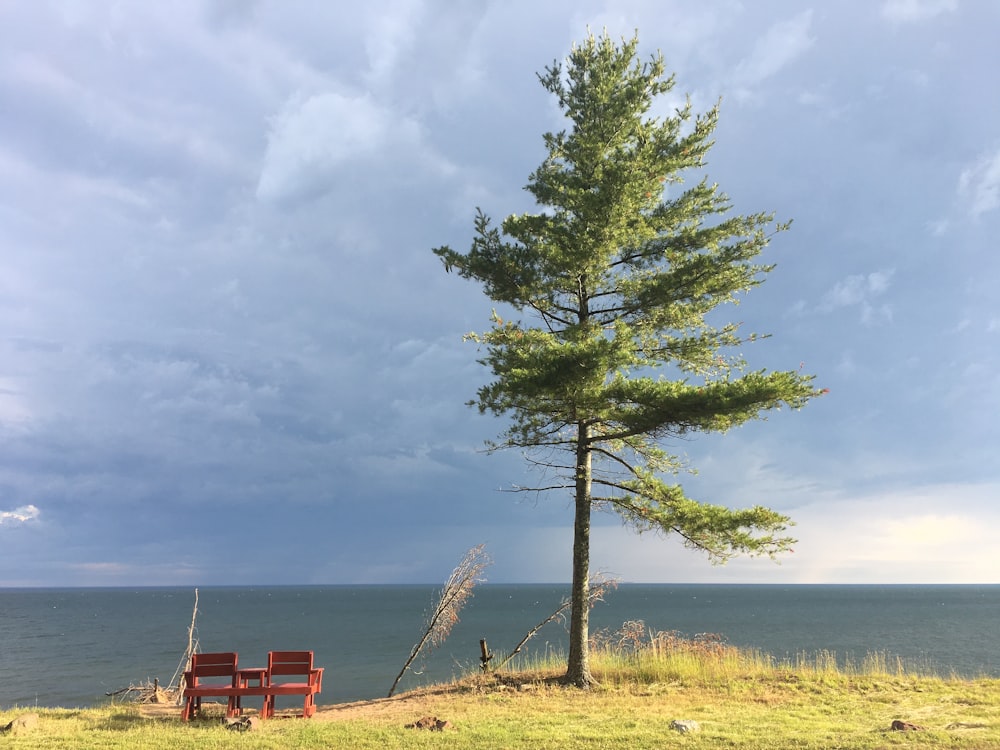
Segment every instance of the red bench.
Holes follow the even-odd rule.
[[[182,720],[189,721],[201,707],[203,697],[224,697],[228,698],[227,709],[227,716],[231,717],[237,715],[236,703],[237,687],[237,654],[233,651],[219,653],[196,653],[192,655],[191,668],[184,672],[185,687],[184,692],[185,703],[182,712]],[[221,678],[209,681],[203,678]]]
[[[316,713],[315,696],[321,692],[323,669],[313,666],[313,651],[271,651],[268,656],[268,668],[237,669],[237,655],[233,653],[195,654],[192,658],[192,668],[185,673],[186,687],[184,691],[185,705],[182,714],[182,720],[190,720],[201,705],[201,697],[227,697],[227,717],[239,716],[242,710],[241,698],[257,696],[264,698],[260,715],[261,719],[273,717],[275,713],[275,697],[281,695],[303,695],[303,717],[310,717]],[[204,683],[202,677],[227,677],[229,682]],[[287,677],[302,678],[288,681]],[[250,685],[250,681],[256,681],[258,685]]]
[[[263,715],[270,718],[275,714],[275,696],[296,695],[303,695],[303,717],[309,717],[315,714],[316,710],[315,696],[321,692],[323,668],[313,667],[313,651],[273,651],[269,653],[266,677],[266,684],[261,689],[265,696]],[[301,678],[290,681],[290,677]]]

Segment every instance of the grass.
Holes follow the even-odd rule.
[[[623,630],[597,641],[592,656],[592,670],[601,685],[587,692],[561,686],[557,678],[563,667],[551,658],[520,664],[517,671],[486,675],[474,674],[453,683],[421,689],[389,699],[322,708],[312,720],[268,720],[258,732],[239,734],[224,729],[218,720],[179,722],[179,708],[153,719],[145,708],[129,704],[81,710],[39,710],[40,724],[34,732],[0,738],[1,748],[146,748],[168,750],[230,748],[494,748],[536,750],[547,748],[836,748],[850,749],[935,748],[1000,749],[1000,679],[942,678],[913,668],[886,654],[872,653],[857,663],[839,662],[832,653],[803,654],[783,663],[757,652],[733,648],[709,636],[690,640],[671,633],[647,634],[627,623]],[[454,727],[439,733],[404,727],[426,715],[448,720]],[[703,727],[699,733],[682,735],[669,726],[674,719],[695,719]],[[894,719],[922,725],[923,731],[901,732],[888,730]],[[28,709],[0,712],[1,726]]]

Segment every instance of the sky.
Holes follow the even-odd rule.
[[[0,4],[0,586],[236,585],[443,582],[467,549],[482,543],[493,559],[490,582],[568,582],[571,576],[572,504],[568,494],[513,494],[509,488],[539,480],[520,453],[483,450],[505,423],[465,405],[490,378],[464,333],[488,329],[493,305],[475,284],[445,273],[432,247],[469,248],[477,206],[495,219],[536,209],[523,185],[545,156],[542,134],[566,125],[536,76],[594,30],[620,38],[638,32],[642,57],[661,51],[678,84],[657,106],[668,113],[688,96],[697,112],[722,104],[706,171],[742,214],[769,211],[794,223],[761,256],[776,269],[727,316],[771,337],[742,352],[752,369],[803,370],[830,393],[799,411],[781,411],[723,435],[692,436],[665,446],[698,471],[679,478],[690,497],[733,507],[766,505],[792,517],[797,545],[778,561],[740,558],[718,567],[671,536],[635,535],[613,515],[594,516],[591,569],[631,582],[804,583],[1000,583],[1000,374],[1000,100],[998,93],[1000,6],[991,0],[715,0],[375,1],[363,3],[271,0],[183,0],[171,3],[39,0]]]

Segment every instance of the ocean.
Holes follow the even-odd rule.
[[[687,635],[716,633],[733,645],[756,648],[780,659],[826,651],[857,663],[872,651],[899,658],[909,667],[928,674],[1000,677],[1000,585],[738,585],[624,584],[611,591],[591,612],[591,631],[616,630],[626,621],[642,620],[648,629],[678,631]],[[15,706],[76,707],[107,702],[106,694],[149,679],[169,683],[185,651],[194,602],[194,588],[147,588],[0,589],[0,710]],[[440,587],[416,585],[349,586],[200,587],[195,635],[202,651],[238,651],[240,666],[264,666],[268,650],[313,650],[317,666],[326,667],[320,705],[385,696],[420,635]],[[569,593],[569,585],[519,585],[485,584],[478,586],[445,644],[418,660],[400,683],[399,691],[447,679],[478,667],[482,638],[497,655],[511,649],[533,627],[552,613]],[[544,627],[524,649],[530,654],[565,653],[568,641],[565,624],[553,623]]]

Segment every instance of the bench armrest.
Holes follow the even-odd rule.
[[[310,685],[316,685],[317,692],[321,691],[322,679],[324,668],[315,668],[310,671],[308,681]]]

